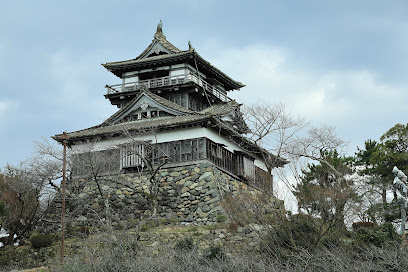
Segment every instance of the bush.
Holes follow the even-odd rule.
[[[292,255],[293,251],[305,250],[308,251],[314,251],[323,247],[335,247],[341,245],[342,239],[346,233],[342,230],[332,227],[327,231],[320,218],[315,218],[311,216],[303,214],[297,214],[295,215],[288,215],[288,217],[279,218],[265,236],[262,237],[261,246],[260,251],[266,254],[272,254],[276,256],[283,257]]]
[[[315,221],[318,220],[310,216],[301,214],[299,214],[290,216],[287,221],[280,222],[280,226],[277,228],[276,235],[277,241],[279,245],[290,250],[291,246],[291,241],[295,242],[297,247],[309,249],[316,243],[319,232],[319,230],[317,229]]]
[[[405,248],[399,246],[384,248],[380,248],[372,246],[366,248],[366,250],[354,251],[344,247],[319,248],[312,252],[301,250],[297,252],[292,252],[288,258],[282,258],[278,256],[266,255],[261,256],[249,254],[239,254],[223,259],[214,258],[210,260],[202,257],[195,249],[181,252],[164,246],[158,248],[159,254],[153,248],[141,246],[133,251],[126,248],[127,239],[119,239],[116,247],[107,247],[96,251],[92,248],[67,256],[63,267],[57,264],[51,265],[50,270],[56,272],[79,271],[139,271],[148,272],[165,271],[169,272],[190,271],[200,272],[205,271],[209,272],[216,271],[238,271],[242,272],[263,271],[336,271],[340,272],[357,271],[408,271],[408,253]],[[212,256],[216,256],[219,249],[214,249],[208,253],[214,252]],[[0,261],[2,252],[0,250]]]
[[[223,260],[225,259],[225,255],[221,247],[219,246],[215,246],[211,245],[208,250],[207,255],[206,253],[205,258],[210,260],[214,259]]]
[[[51,234],[36,234],[30,238],[30,242],[31,242],[33,248],[38,249],[50,246],[53,242],[55,238],[55,235]]]
[[[399,242],[401,238],[400,237],[391,223],[387,222],[382,225],[366,228],[360,228],[354,233],[354,237],[356,241],[361,243],[375,245],[373,246],[381,247],[390,243],[395,242]]]
[[[175,245],[175,249],[182,250],[190,250],[194,248],[194,241],[192,237],[185,237],[185,238],[178,240]]]

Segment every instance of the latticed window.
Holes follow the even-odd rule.
[[[144,143],[130,143],[132,144],[123,145],[120,150],[121,158],[120,163],[121,169],[131,167],[144,167],[145,165],[144,159],[146,155],[146,144]]]

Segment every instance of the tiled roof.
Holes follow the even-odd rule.
[[[174,53],[179,53],[183,51],[179,49],[172,44],[165,38],[162,36],[158,36],[156,34],[153,40],[149,46],[137,57],[135,58],[137,59],[135,60],[140,59],[152,48],[155,43],[156,40],[165,48],[171,52]],[[143,59],[145,59],[144,57]]]
[[[145,129],[151,127],[157,127],[159,128],[169,126],[209,119],[213,116],[215,117],[225,115],[229,113],[240,105],[237,102],[233,101],[223,104],[216,104],[200,112],[195,112],[187,109],[179,105],[148,91],[143,91],[142,93],[133,99],[124,107],[119,110],[100,125],[74,132],[68,133],[68,135],[71,139],[96,136],[99,135],[117,133],[124,129],[124,128],[132,130]],[[143,94],[148,96],[164,106],[183,113],[185,115],[162,117],[143,119],[115,124],[111,125],[113,121],[135,103]],[[224,125],[236,133],[230,125],[226,124]],[[58,139],[60,135],[55,135],[54,139]]]
[[[210,107],[203,110],[198,113],[203,114],[214,116],[220,116],[228,114],[240,106],[241,105],[234,100],[233,100],[226,103],[223,103],[215,104]]]
[[[140,63],[144,63],[148,62],[153,61],[168,59],[175,57],[188,55],[191,51],[182,51],[172,54],[167,54],[154,56],[146,58],[142,58],[138,59],[139,58],[129,60],[113,62],[109,62],[101,65],[108,69],[115,68],[120,68],[123,66],[131,65]]]
[[[71,140],[72,139],[86,138],[87,137],[115,134],[120,133],[123,131],[133,131],[146,129],[150,130],[151,129],[167,127],[198,122],[203,121],[210,117],[203,115],[181,115],[179,116],[172,116],[143,119],[106,126],[98,126],[78,131],[67,133]],[[59,140],[62,134],[58,134],[53,137],[55,140]]]
[[[190,114],[194,114],[195,112],[188,109],[184,107],[169,100],[155,94],[149,91],[145,91],[146,94],[157,102],[164,106],[165,107],[181,112]]]
[[[204,59],[194,50],[189,50],[185,51],[182,51],[178,53],[170,54],[159,55],[151,57],[138,59],[133,59],[124,61],[112,62],[102,64],[105,68],[109,70],[118,76],[120,75],[115,72],[128,67],[137,66],[141,64],[147,64],[152,62],[161,61],[168,61],[179,58],[184,59],[188,59],[194,57],[196,58],[198,63],[202,62],[201,63],[217,74],[222,78],[228,82],[233,85],[234,88],[240,88],[246,86],[242,83],[234,80],[220,70]]]
[[[140,97],[144,95],[144,94],[148,96],[163,106],[168,108],[182,113],[192,114],[196,113],[186,108],[168,100],[153,93],[147,90],[144,91],[142,91],[139,95],[134,98],[128,103],[123,107],[102,123],[101,125],[108,125],[110,124],[118,117],[124,112],[134,105],[134,103],[138,101]]]

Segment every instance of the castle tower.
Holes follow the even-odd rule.
[[[265,180],[267,167],[259,154],[261,149],[243,135],[249,131],[240,112],[240,104],[228,97],[228,92],[241,89],[245,85],[231,78],[200,56],[188,41],[188,50],[180,50],[167,40],[160,21],[151,43],[136,59],[101,64],[121,80],[120,84],[106,85],[107,91],[105,96],[111,103],[120,109],[101,124],[90,128],[68,133],[69,141],[75,157],[74,168],[81,169],[80,157],[91,152],[109,157],[103,170],[111,174],[138,171],[147,165],[146,158],[154,165],[161,165],[165,163],[165,167],[173,167],[207,161],[242,180],[248,181]],[[54,135],[53,139],[62,142],[61,135]],[[78,170],[74,173],[80,175],[82,171]]]

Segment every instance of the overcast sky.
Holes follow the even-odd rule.
[[[361,147],[366,139],[377,139],[387,130],[397,123],[408,123],[408,1],[283,1],[194,1],[75,1],[33,1],[5,0],[0,6],[0,167],[26,159],[33,150],[33,141],[66,131],[75,131],[99,124],[117,110],[104,97],[106,84],[117,84],[121,81],[102,67],[101,63],[131,59],[139,55],[151,42],[159,20],[163,19],[163,30],[169,41],[182,50],[187,49],[189,39],[200,55],[235,79],[244,83],[247,87],[229,95],[242,103],[267,100],[273,103],[285,103],[289,111],[296,115],[300,115],[315,123],[325,123],[336,127],[338,135],[350,142],[349,154],[354,154],[357,146]]]

